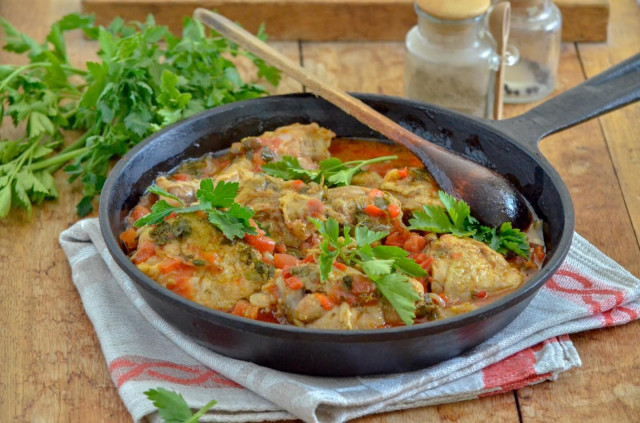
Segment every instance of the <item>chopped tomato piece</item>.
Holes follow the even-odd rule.
[[[533,256],[539,261],[540,261],[544,260],[545,254],[544,247],[541,245],[535,245],[533,251]]]
[[[174,284],[167,285],[167,288],[179,295],[188,299],[193,299],[193,288],[190,281],[190,276],[185,276],[177,278]]]
[[[388,207],[389,215],[392,219],[397,217],[401,214],[401,210],[399,206],[395,204],[390,204]]]
[[[173,180],[178,181],[186,181],[189,179],[189,175],[182,173],[177,173],[173,175]]]
[[[274,252],[276,243],[273,239],[270,238],[265,235],[255,235],[245,234],[244,238],[247,243],[255,248],[259,251],[263,253],[267,252],[272,253]]]
[[[316,199],[310,199],[307,203],[307,209],[308,211],[310,216],[314,217],[318,217],[324,215],[325,211],[325,205],[320,201]]]
[[[149,242],[145,242],[139,246],[136,252],[133,257],[134,264],[138,264],[144,262],[150,258],[156,255],[155,244]]]
[[[303,259],[302,262],[303,263],[315,263],[315,257],[314,259],[313,255],[309,255]]]
[[[382,217],[386,216],[386,212],[378,207],[372,204],[366,206],[363,211],[368,215],[374,217]]]
[[[402,179],[408,177],[408,169],[406,166],[402,169],[398,170],[398,176]]]
[[[329,298],[325,294],[321,293],[314,293],[314,297],[319,301],[321,305],[324,310],[331,310],[334,306],[334,305]]]
[[[369,192],[368,196],[371,200],[372,199],[375,197],[382,197],[384,196],[384,192],[379,189],[373,189]]]
[[[161,273],[166,274],[175,270],[179,269],[182,265],[182,261],[174,258],[164,261],[158,265],[158,269],[159,269]]]
[[[299,180],[296,180],[292,181],[293,187],[296,191],[298,191],[302,189],[305,185],[305,183],[301,180],[297,179]]]
[[[409,233],[408,239],[405,241],[403,246],[405,250],[409,252],[420,253],[426,245],[426,240],[421,236],[417,234],[413,233]]]
[[[344,264],[339,262],[335,262],[334,261],[333,266],[342,271],[345,271],[347,268],[348,267]]]
[[[299,260],[295,257],[289,254],[275,253],[273,263],[276,268],[282,269],[286,266],[294,267],[299,264]]]
[[[358,299],[355,295],[341,287],[341,284],[334,284],[329,290],[327,294],[328,297],[333,304],[339,304],[346,301],[349,305],[355,305],[358,303]]]
[[[130,228],[120,234],[120,238],[125,244],[129,250],[132,250],[136,248],[137,244],[137,233],[135,229],[134,228]]]
[[[134,222],[141,218],[142,217],[150,213],[150,210],[146,207],[139,205],[138,205],[132,210],[131,214],[131,218],[132,218]]]
[[[217,261],[218,257],[216,253],[212,252],[203,252],[201,255],[202,259],[206,261],[209,264],[215,264]]]
[[[390,246],[394,246],[403,247],[407,237],[405,233],[400,231],[396,231],[398,232],[393,232],[387,237],[385,241],[385,245]]]
[[[285,253],[286,251],[286,246],[284,243],[280,242],[276,242],[275,248],[275,252],[280,253]]]
[[[376,288],[374,284],[368,279],[358,275],[355,275],[352,280],[351,291],[354,295],[366,294],[375,292]]]
[[[249,318],[255,320],[259,317],[259,308],[253,305],[246,300],[240,299],[235,305],[231,313],[237,316]]]
[[[291,276],[289,277],[284,279],[285,284],[290,288],[290,289],[295,290],[301,289],[304,285],[302,281],[296,276]]]
[[[475,297],[481,299],[486,297],[487,295],[486,291],[478,291],[475,295]]]

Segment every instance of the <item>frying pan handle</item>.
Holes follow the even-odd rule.
[[[535,149],[539,140],[548,135],[611,111],[640,99],[640,53],[569,90],[543,103],[521,115],[504,121],[495,121],[495,126],[515,139],[522,141]]]

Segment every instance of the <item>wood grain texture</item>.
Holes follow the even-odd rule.
[[[59,233],[77,220],[73,207],[81,196],[77,186],[67,185],[63,175],[57,175],[62,200],[35,209],[32,221],[20,212],[0,222],[0,283],[4,288],[0,303],[0,422],[64,422],[87,421],[130,422],[130,417],[118,396],[106,368],[99,344],[72,282],[68,264],[57,240]],[[640,142],[637,134],[640,111],[637,104],[543,140],[541,151],[556,167],[568,186],[576,206],[577,231],[636,275],[640,275],[640,255],[637,238],[640,231],[640,187],[638,167],[640,160]],[[640,322],[619,327],[571,335],[583,360],[583,367],[562,375],[557,381],[521,389],[517,392],[522,422],[636,422],[640,406],[640,363],[637,359],[637,340],[640,336]],[[342,89],[396,95],[402,95],[403,44],[397,43],[301,43],[302,58],[298,57],[299,43],[276,44],[277,48]],[[557,93],[573,86],[585,79],[635,53],[640,45],[640,13],[634,0],[612,1],[612,29],[609,45],[563,45]],[[358,422],[462,422],[493,421],[516,422],[519,418],[513,393],[469,401],[365,417]],[[0,15],[41,42],[54,19],[80,9],[80,0],[31,0],[27,9],[25,0],[0,0]],[[95,57],[96,45],[73,34],[68,40],[70,56],[77,65]],[[299,91],[299,84],[286,79],[277,92]],[[504,107],[509,117],[522,112],[532,105]],[[1,52],[0,63],[17,63],[16,56]],[[247,63],[240,63],[243,72],[248,72]],[[0,135],[11,135],[6,126]]]
[[[195,8],[202,7],[214,10],[241,24],[254,33],[263,21],[272,39],[283,40],[334,41],[340,40],[363,41],[402,41],[408,31],[417,22],[412,0],[82,0],[83,10],[88,13],[95,13],[99,22],[105,24],[118,15],[129,19],[144,20],[147,14],[153,13],[158,21],[169,26],[174,32],[179,30],[183,16],[190,16]],[[607,37],[607,26],[609,18],[609,0],[555,0],[564,15],[563,36],[564,41],[605,41]]]

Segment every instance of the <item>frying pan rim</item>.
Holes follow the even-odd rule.
[[[429,109],[453,116],[457,119],[466,120],[497,134],[507,142],[512,144],[538,164],[552,181],[564,208],[564,228],[553,255],[533,278],[509,294],[485,306],[457,316],[409,326],[368,330],[341,330],[302,328],[291,325],[282,325],[248,319],[206,307],[180,296],[160,285],[137,268],[122,251],[116,235],[111,231],[109,201],[117,181],[129,162],[157,139],[165,137],[172,132],[188,127],[200,120],[238,108],[250,107],[256,103],[312,97],[321,102],[326,102],[308,93],[295,93],[250,99],[209,109],[167,127],[148,137],[135,146],[115,165],[105,183],[100,197],[99,212],[99,224],[108,251],[118,266],[134,281],[137,290],[144,289],[151,294],[190,309],[200,318],[236,330],[259,333],[260,335],[287,337],[294,335],[298,341],[320,341],[329,340],[338,342],[371,343],[431,335],[467,326],[475,321],[487,318],[522,301],[542,286],[561,265],[568,252],[573,235],[574,220],[572,203],[566,186],[554,168],[537,150],[533,151],[525,144],[502,132],[496,122],[470,117],[438,106],[393,96],[370,94],[354,94],[362,100],[410,105],[417,109],[425,110]]]

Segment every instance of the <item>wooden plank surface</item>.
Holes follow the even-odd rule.
[[[66,185],[64,175],[57,175],[62,199],[35,210],[33,220],[18,212],[0,223],[0,283],[4,288],[0,301],[0,324],[2,339],[0,346],[0,422],[58,422],[93,421],[126,422],[131,419],[119,398],[107,371],[95,334],[72,283],[68,263],[56,240],[60,232],[76,221],[74,205],[81,196],[77,186]],[[472,422],[483,421],[526,422],[573,421],[596,422],[636,422],[640,409],[640,363],[637,359],[637,341],[640,337],[640,322],[619,327],[572,335],[583,362],[583,367],[561,375],[557,381],[524,388],[516,392],[469,401],[366,417],[359,422]],[[638,176],[640,141],[637,124],[640,120],[640,106],[632,106],[595,121],[589,122],[544,140],[540,148],[559,171],[569,188],[576,208],[577,231],[636,275],[640,275],[640,254],[638,244],[640,229],[640,182]],[[284,43],[276,46],[318,74],[348,90],[401,95],[403,43],[389,43]],[[637,52],[640,45],[640,13],[634,0],[612,1],[612,31],[608,45],[563,45],[558,92]],[[24,0],[1,0],[0,15],[41,42],[55,18],[80,9],[79,0],[33,0],[26,9]],[[94,57],[97,46],[76,35],[67,39],[72,59],[77,64]],[[292,81],[285,81],[279,92],[297,91],[301,87]],[[519,114],[531,106],[506,106],[507,115]],[[16,56],[2,52],[0,63],[16,63]],[[2,136],[11,135],[3,128]]]
[[[89,13],[95,13],[100,23],[106,24],[117,16],[143,21],[148,13],[153,13],[159,22],[168,25],[176,32],[181,26],[182,16],[190,15],[197,6],[216,10],[250,30],[255,32],[261,23],[265,23],[272,40],[333,41],[337,40],[398,41],[403,40],[408,30],[415,25],[417,20],[413,6],[413,0],[83,0],[83,10]],[[596,42],[606,40],[609,11],[609,0],[555,0],[563,14],[563,40]]]

